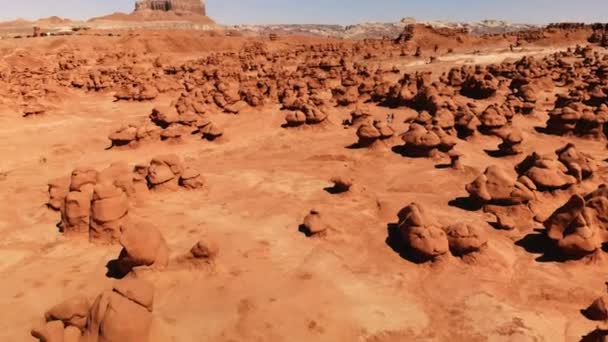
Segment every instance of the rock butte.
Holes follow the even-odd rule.
[[[204,2],[201,0],[137,0],[135,10],[138,11],[148,10],[161,11],[176,11],[189,12],[202,15],[206,15],[206,10]]]

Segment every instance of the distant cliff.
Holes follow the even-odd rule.
[[[195,14],[206,15],[206,11],[205,6],[203,1],[199,0],[140,0],[136,2],[135,9],[136,12],[145,10],[162,11],[167,12],[171,11],[178,12],[190,12]]]

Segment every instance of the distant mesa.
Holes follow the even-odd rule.
[[[203,1],[199,0],[140,0],[136,2],[135,9],[136,12],[141,11],[148,10],[170,12],[170,11],[177,12],[188,12],[202,15],[206,15],[206,11],[205,6]]]

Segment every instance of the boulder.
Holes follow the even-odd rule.
[[[72,172],[70,186],[69,191],[82,191],[83,187],[87,186],[91,188],[96,184],[97,178],[97,170],[90,168],[77,168]]]
[[[598,169],[598,165],[593,157],[583,152],[579,152],[573,144],[569,143],[556,151],[559,161],[565,165],[569,174],[576,178],[579,182],[592,176]]]
[[[150,120],[155,124],[160,127],[165,128],[174,123],[179,123],[179,114],[174,106],[164,106],[162,107],[155,107],[150,115]]]
[[[301,229],[307,236],[312,236],[325,234],[329,228],[328,224],[324,222],[323,217],[319,211],[313,209],[304,219]]]
[[[61,211],[62,216],[61,229],[64,234],[69,235],[84,233],[88,233],[89,229],[90,219],[91,194],[78,191],[73,191],[68,193],[64,201]]]
[[[445,228],[451,252],[455,255],[460,256],[479,251],[482,248],[487,245],[488,240],[486,231],[482,228],[478,226],[474,226],[462,223],[456,223]]]
[[[84,330],[86,326],[88,313],[89,312],[90,304],[87,298],[82,296],[78,296],[69,299],[61,303],[54,306],[45,313],[46,322],[55,321],[62,321],[65,326],[74,326],[80,330]]]
[[[147,178],[148,180],[149,188],[154,189],[168,189],[173,190],[177,188],[179,179],[183,171],[183,166],[180,159],[177,155],[172,154],[168,155],[164,155],[153,158],[149,165]]]
[[[111,142],[112,146],[124,146],[132,144],[133,142],[137,140],[137,136],[138,130],[137,126],[133,125],[128,125],[121,127],[117,130],[109,135],[108,138]]]
[[[89,315],[87,328],[82,339],[88,342],[144,342],[149,341],[152,322],[152,308],[154,292],[153,286],[145,281],[137,279],[122,279],[115,284],[113,291],[105,291],[98,296],[93,305]]]
[[[498,147],[498,151],[500,155],[515,155],[523,153],[523,149],[522,144],[523,140],[523,136],[520,130],[512,129],[501,132],[496,135],[502,139],[502,143]]]
[[[489,203],[509,205],[526,203],[535,198],[534,193],[523,184],[513,179],[497,166],[490,166],[485,170],[484,174],[481,175],[466,187],[467,192],[469,193],[472,199],[485,203]]]
[[[112,164],[108,167],[99,172],[97,178],[97,184],[111,184],[122,190],[130,197],[134,195],[135,191],[134,182],[133,183],[134,178],[133,169],[125,162],[117,162]]]
[[[57,211],[61,209],[61,207],[65,200],[65,198],[69,192],[70,182],[70,177],[63,177],[49,181],[48,186],[49,197],[48,206],[50,208]]]
[[[601,248],[602,243],[606,241],[606,234],[602,234],[600,228],[595,222],[602,219],[593,208],[587,208],[585,199],[579,195],[573,195],[568,202],[554,212],[544,223],[548,237],[556,242],[556,246],[563,255],[569,258],[580,258],[593,253]]]
[[[294,111],[292,111],[288,112],[285,118],[287,128],[288,127],[297,127],[302,125],[306,123],[306,115],[302,112],[298,110]]]
[[[398,213],[399,221],[398,228],[402,239],[408,249],[408,252],[416,259],[422,261],[426,261],[435,259],[449,252],[449,246],[446,234],[442,229],[437,227],[433,221],[428,217],[424,209],[416,203],[413,203],[403,209]]]
[[[539,191],[548,191],[567,188],[577,183],[577,179],[571,175],[567,174],[568,170],[565,165],[558,161],[553,156],[547,155],[542,156],[534,152],[526,158],[526,159],[516,166],[516,169],[519,175],[528,177],[535,185]]]
[[[224,135],[224,131],[222,127],[212,122],[209,122],[203,126],[199,126],[199,131],[203,138],[209,141],[212,141],[217,139]]]
[[[201,189],[204,185],[205,181],[203,177],[199,172],[194,169],[190,167],[186,167],[180,178],[179,183],[180,186],[185,188],[189,190]]]
[[[169,257],[169,251],[166,243],[159,230],[155,227],[146,223],[140,223],[136,224],[130,224],[123,226],[119,242],[123,248],[118,258],[118,264],[120,271],[127,275],[133,268],[140,267],[148,267],[154,269],[163,269],[168,265]]]
[[[455,138],[446,134],[440,127],[433,127],[429,129],[421,125],[415,123],[410,126],[408,131],[402,135],[402,139],[405,143],[403,150],[406,155],[417,157],[428,157],[439,151],[442,152],[448,152],[455,146],[457,142]]]
[[[99,243],[115,243],[120,237],[122,228],[126,223],[129,206],[128,198],[125,192],[121,189],[109,183],[95,185],[91,206],[91,217],[89,235],[89,241]]]

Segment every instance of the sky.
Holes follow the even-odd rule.
[[[518,23],[542,24],[559,21],[608,22],[608,0],[206,0],[208,15],[219,23],[224,24],[277,24],[282,23],[341,24],[345,25],[373,21],[397,21],[404,17],[413,17],[422,20],[474,21],[486,19],[498,19]],[[56,15],[73,19],[84,19],[116,12],[132,12],[136,0],[0,0],[0,21],[18,18],[34,19]]]

